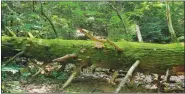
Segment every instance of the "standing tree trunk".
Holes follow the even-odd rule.
[[[122,24],[125,29],[125,33],[127,34],[128,32],[125,24],[122,17],[121,16],[121,15],[117,9],[118,8],[116,8],[111,4],[109,4],[116,13],[119,18],[120,19]]]
[[[171,17],[170,11],[170,7],[168,2],[166,2],[166,14],[168,26],[170,34],[171,34],[172,42],[177,42],[177,38],[175,32],[173,28]]]
[[[136,24],[136,31],[137,37],[139,42],[143,42],[143,41],[140,30],[139,25]]]
[[[56,37],[57,39],[58,35],[54,26],[54,25],[47,15],[45,14],[43,9],[42,2],[40,2],[41,4],[41,13],[49,22],[51,26]]]

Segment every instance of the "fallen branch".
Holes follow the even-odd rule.
[[[124,51],[122,49],[113,42],[108,39],[107,38],[107,42],[111,45],[115,47],[118,51]]]
[[[26,50],[26,46],[24,49],[23,47],[23,50],[11,58],[5,62],[3,66],[7,66],[5,65],[9,64],[9,62],[11,62],[17,58],[18,57],[24,54]]]
[[[67,87],[78,73],[80,72],[81,67],[76,67],[76,68],[73,72],[68,79],[64,84],[62,88],[63,89]]]
[[[68,54],[62,57],[58,58],[57,58],[51,61],[56,62],[63,62],[70,58],[76,58],[78,56],[75,54]]]
[[[80,28],[80,30],[79,28],[80,32],[84,34],[92,40],[95,41],[103,43],[107,42],[106,41],[105,39],[98,39],[94,37],[94,36],[90,34],[91,33],[85,30]]]
[[[133,72],[140,62],[138,59],[132,66],[129,70],[126,75],[122,80],[119,85],[116,89],[114,93],[118,93],[125,84],[126,82],[129,78],[130,77],[131,77]]]
[[[36,38],[31,34],[33,33],[29,32],[27,33],[30,38]]]
[[[122,49],[113,42],[108,39],[107,40],[103,39],[98,39],[96,38],[87,31],[83,29],[80,28],[80,30],[79,28],[80,32],[84,34],[92,40],[95,41],[99,42],[104,43],[106,42],[115,47],[115,49],[117,49],[119,51],[124,51]]]

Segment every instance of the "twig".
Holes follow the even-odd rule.
[[[140,62],[138,59],[131,67],[124,78],[122,80],[116,89],[114,93],[118,93],[125,84],[126,82],[129,78],[129,76],[130,78],[133,72]]]
[[[78,56],[75,54],[68,54],[62,57],[58,58],[57,58],[51,61],[58,62],[63,62],[68,59],[71,58],[76,58]]]

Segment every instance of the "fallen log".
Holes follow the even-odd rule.
[[[27,48],[23,56],[30,58],[33,58],[41,61],[52,62],[52,60],[56,59],[57,58],[62,57],[68,54],[75,54],[77,55],[77,59],[75,58],[71,58],[67,59],[68,64],[69,63],[75,63],[80,66],[82,62],[83,63],[85,63],[92,64],[98,67],[117,69],[123,69],[128,70],[131,65],[137,60],[140,60],[140,64],[139,64],[138,68],[142,72],[165,73],[167,69],[177,65],[184,65],[184,47],[181,43],[165,44],[143,43],[131,42],[123,41],[119,42],[115,42],[116,45],[125,50],[121,51],[123,52],[118,52],[113,46],[108,43],[105,43],[105,47],[99,49],[94,47],[95,42],[93,41],[81,40],[73,40],[51,39],[40,39],[34,38],[16,37],[12,37],[2,36],[2,58],[6,57],[10,57],[15,55],[21,51],[26,45],[26,49]],[[75,62],[81,62],[77,63]]]

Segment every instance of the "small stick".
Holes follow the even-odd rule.
[[[118,93],[125,84],[126,82],[129,78],[129,76],[130,78],[133,72],[140,62],[138,59],[131,67],[124,78],[122,80],[116,89],[114,93]]]
[[[58,58],[57,58],[51,61],[58,62],[63,62],[68,59],[71,58],[76,58],[78,56],[75,54],[68,54],[62,57]]]

